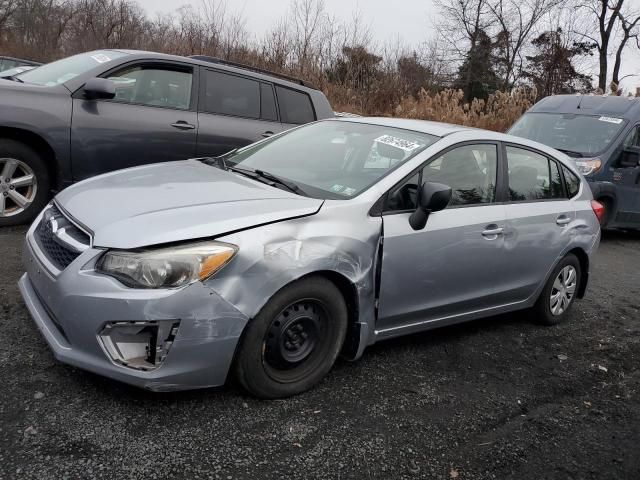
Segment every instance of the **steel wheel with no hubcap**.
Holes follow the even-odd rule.
[[[268,375],[277,381],[284,382],[295,381],[300,375],[304,375],[305,364],[313,362],[318,353],[324,348],[326,341],[324,326],[327,319],[326,309],[320,300],[307,299],[295,302],[284,309],[272,321],[265,335],[263,342],[263,359]]]
[[[20,214],[25,211],[34,200],[37,193],[37,179],[32,169],[25,163],[19,160],[11,158],[0,158],[0,217],[8,217]]]
[[[577,282],[577,276],[576,269],[571,265],[566,265],[559,273],[554,282],[551,292],[549,303],[551,313],[556,316],[561,315],[566,311],[570,304],[575,293]]]

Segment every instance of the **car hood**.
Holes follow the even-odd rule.
[[[69,187],[57,195],[56,203],[74,219],[93,233],[93,246],[128,249],[192,239],[208,238],[256,226],[317,213],[324,201],[301,196],[260,183],[235,173],[224,171],[194,159],[132,168],[98,176]]]

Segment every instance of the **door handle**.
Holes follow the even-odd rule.
[[[559,215],[561,216],[557,217],[556,222],[557,225],[562,226],[569,224],[571,222],[571,218],[565,215]]]
[[[482,231],[482,235],[485,237],[497,237],[498,235],[502,235],[504,232],[504,228],[496,225],[488,225],[486,229]]]
[[[181,120],[171,124],[172,127],[183,130],[191,130],[196,128],[195,125],[189,123]]]
[[[275,133],[272,131],[266,131],[260,135],[264,138],[272,137],[271,136]]]

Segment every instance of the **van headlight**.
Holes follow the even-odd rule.
[[[149,289],[181,287],[199,280],[202,281],[210,277],[222,268],[234,257],[238,250],[237,246],[220,242],[213,241],[163,248],[131,251],[119,250],[112,250],[103,255],[96,265],[96,271],[114,277],[128,287]]]
[[[585,176],[597,172],[601,167],[601,160],[597,158],[593,158],[591,159],[576,159],[575,163],[579,171]]]

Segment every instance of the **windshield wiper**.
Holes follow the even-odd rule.
[[[556,150],[560,151],[568,155],[573,157],[580,158],[584,157],[584,155],[583,153],[571,150],[559,148],[556,148]]]
[[[228,167],[229,170],[239,173],[267,184],[273,184],[283,186],[288,190],[299,195],[308,196],[299,186],[291,182],[289,182],[275,175],[260,169],[252,170],[236,167]]]
[[[200,158],[199,160],[208,165],[214,166],[226,171],[230,169],[225,160],[237,152],[238,148],[236,148],[226,153],[215,157],[208,157]]]
[[[23,83],[25,82],[16,76],[10,75],[6,76],[3,76],[2,79],[6,79],[12,81],[14,81],[19,83]]]

